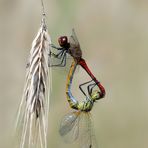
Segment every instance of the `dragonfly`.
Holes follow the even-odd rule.
[[[82,56],[82,51],[78,40],[74,29],[72,29],[72,34],[69,38],[69,43],[68,41],[68,37],[66,36],[61,36],[58,38],[58,42],[60,46],[61,47],[56,47],[55,45],[51,44],[51,47],[58,51],[57,54],[56,54],[51,51],[50,52],[49,56],[52,57],[53,57],[60,60],[61,61],[57,64],[53,64],[49,66],[56,67],[65,67],[66,65],[67,54],[68,55],[69,55],[74,58],[78,63]]]
[[[105,95],[105,90],[103,86],[101,84],[96,78],[88,67],[86,62],[82,57],[82,52],[79,41],[78,40],[77,36],[74,29],[72,29],[72,34],[69,38],[69,42],[67,36],[62,36],[58,38],[58,42],[60,46],[61,47],[56,47],[55,45],[51,44],[51,47],[57,50],[59,52],[56,54],[51,51],[50,52],[49,57],[53,57],[60,60],[60,63],[58,64],[51,64],[50,62],[50,66],[55,67],[62,67],[66,66],[66,63],[67,55],[69,55],[73,58],[77,65],[80,65],[88,74],[91,78],[92,80],[89,82],[93,81],[96,82],[92,85],[97,85],[101,91],[100,94],[101,97],[103,98]],[[80,88],[80,89],[85,96],[86,96],[85,92]]]
[[[90,111],[91,111],[94,105],[95,104],[93,103],[102,98],[102,90],[94,90],[94,86],[97,84],[90,84],[91,81],[89,81],[80,85],[81,91],[83,85],[87,85],[87,89],[89,96],[85,98],[82,102],[78,102],[78,101],[72,94],[71,89],[73,78],[77,65],[76,61],[74,60],[72,63],[68,74],[66,86],[66,91],[67,101],[68,101],[71,108],[76,110],[64,116],[61,122],[59,131],[60,135],[64,138],[66,142],[73,142],[77,140],[81,141],[80,142],[80,147],[83,148],[97,148],[97,144],[93,130],[91,115]]]

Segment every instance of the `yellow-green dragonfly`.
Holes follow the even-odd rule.
[[[98,84],[94,83],[96,84],[89,84],[87,88],[88,90],[89,97],[85,97],[87,98],[81,102],[78,102],[76,98],[72,95],[71,88],[73,78],[77,65],[76,61],[74,60],[72,63],[67,79],[66,90],[67,99],[71,108],[75,109],[76,110],[72,112],[63,117],[63,119],[62,119],[59,131],[60,135],[64,138],[66,142],[72,142],[78,140],[80,141],[81,148],[96,148],[97,146],[96,139],[95,141],[95,136],[93,130],[93,126],[91,120],[91,114],[90,112],[92,109],[95,101],[101,99],[102,97],[100,91],[96,90],[93,90],[94,86]],[[84,83],[86,84],[92,81],[91,79],[91,81]],[[80,88],[82,86],[81,84]]]

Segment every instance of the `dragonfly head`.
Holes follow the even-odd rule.
[[[67,47],[69,45],[67,36],[62,36],[58,38],[58,42],[61,47]]]
[[[92,91],[92,93],[90,95],[93,101],[95,102],[95,101],[100,99],[100,92],[97,90],[96,90]]]

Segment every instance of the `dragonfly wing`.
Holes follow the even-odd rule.
[[[78,138],[79,132],[79,112],[75,112],[77,111],[70,113],[63,117],[63,119],[62,119],[59,131],[60,135],[64,138],[64,141],[70,143],[74,141]]]
[[[93,127],[91,119],[91,114],[89,113],[83,113],[81,118],[80,129],[81,127],[80,136],[80,140],[79,138],[80,142],[79,140],[80,146],[82,148],[98,148],[96,140],[94,133]]]
[[[79,42],[74,29],[72,29],[72,34],[69,39],[70,47],[70,51],[73,56],[74,54],[74,57],[81,57],[82,55],[82,53]]]
[[[75,32],[74,27],[72,30],[72,34],[69,39],[70,44],[78,46],[80,46],[78,39]]]

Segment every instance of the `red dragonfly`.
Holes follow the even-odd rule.
[[[96,78],[90,70],[87,65],[85,60],[82,57],[82,52],[78,39],[74,30],[73,28],[72,30],[72,34],[69,38],[69,42],[67,36],[62,36],[58,38],[58,42],[60,46],[61,47],[57,47],[52,44],[51,43],[51,47],[57,50],[58,52],[57,54],[50,52],[49,56],[52,57],[52,56],[57,59],[60,59],[60,63],[59,64],[55,64],[53,65],[49,60],[49,66],[65,67],[64,66],[66,65],[66,61],[67,55],[71,55],[77,64],[78,65],[80,65],[88,74],[91,78],[92,80],[88,82],[84,83],[79,86],[81,86],[92,81],[94,81],[94,84],[91,84],[95,86],[96,84],[99,87],[100,91],[100,96],[102,99],[105,95],[105,90],[103,86],[101,84]],[[80,88],[80,89],[85,96],[86,96],[85,92]]]

